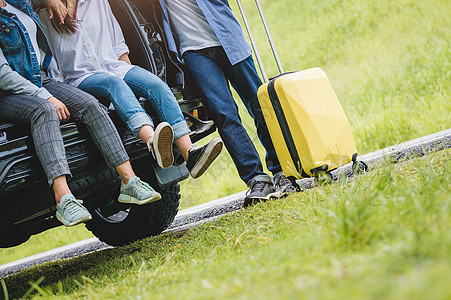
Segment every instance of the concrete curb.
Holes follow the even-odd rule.
[[[419,138],[363,155],[359,156],[358,160],[363,162],[371,168],[385,161],[389,161],[395,163],[402,160],[406,160],[421,156],[447,148],[451,148],[451,128],[443,131]],[[174,221],[165,232],[175,232],[187,230],[196,226],[213,220],[227,213],[241,209],[243,206],[246,191],[238,193],[180,211],[176,216]],[[61,259],[65,259],[112,247],[100,241],[96,238],[92,238],[81,241],[38,254],[9,263],[0,266],[0,278],[16,273],[24,269],[47,262]],[[331,172],[334,179],[343,174],[348,177],[353,176],[352,164],[347,164]],[[298,183],[306,189],[314,188],[314,181],[310,178],[298,180]]]

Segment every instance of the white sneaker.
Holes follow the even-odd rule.
[[[162,122],[156,127],[154,136],[148,140],[147,145],[149,150],[161,168],[165,169],[171,166],[174,162],[174,158],[172,150],[172,146],[174,138],[173,130],[169,123],[165,122]]]

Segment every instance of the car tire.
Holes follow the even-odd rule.
[[[180,187],[178,183],[164,188],[158,187],[153,170],[145,159],[140,159],[133,164],[135,173],[143,180],[151,184],[162,196],[160,200],[144,205],[128,205],[122,204],[117,201],[118,190],[103,195],[108,198],[98,203],[105,203],[103,207],[89,208],[92,215],[92,220],[86,223],[86,227],[100,240],[110,245],[115,246],[124,245],[143,238],[160,234],[172,223],[178,211],[180,196]]]

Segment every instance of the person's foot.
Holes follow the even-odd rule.
[[[132,204],[136,204],[140,205],[156,201],[161,199],[161,195],[157,192],[147,183],[141,180],[136,176],[132,176],[127,184],[121,183],[120,194],[117,200],[122,203]]]
[[[189,150],[188,155],[188,160],[186,165],[190,173],[193,178],[197,178],[201,176],[222,151],[223,143],[221,139],[216,137],[207,144],[203,146],[199,147],[194,147]]]
[[[88,210],[82,205],[83,201],[75,198],[72,194],[67,194],[62,197],[60,201],[56,206],[57,210],[56,211],[56,215],[57,219],[67,227],[73,226],[92,219],[92,217]]]
[[[287,177],[284,175],[280,175],[274,184],[274,192],[270,195],[278,198],[286,196],[289,194],[294,193],[301,191],[301,190],[300,186],[296,183],[296,181],[294,177]]]
[[[173,164],[174,160],[172,149],[173,140],[174,140],[173,130],[169,123],[165,122],[160,122],[155,130],[154,136],[150,138],[147,144],[150,151],[160,167],[164,169],[168,168]]]
[[[244,208],[262,201],[268,201],[271,196],[274,190],[273,189],[273,185],[271,182],[261,181],[255,181],[251,186],[246,195],[244,203]]]

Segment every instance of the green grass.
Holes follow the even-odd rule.
[[[76,278],[87,292],[77,289],[73,297],[94,295],[89,292],[91,288],[102,295],[121,295],[117,287],[128,288],[130,297],[137,295],[170,296],[179,292],[187,298],[196,294],[210,299],[219,290],[222,296],[252,297],[259,293],[266,297],[302,295],[311,298],[369,297],[416,298],[438,295],[450,295],[444,279],[449,278],[450,255],[449,238],[449,170],[449,151],[440,164],[441,156],[432,163],[423,160],[411,171],[403,168],[403,176],[391,176],[390,171],[400,167],[392,166],[378,170],[356,183],[322,189],[280,202],[231,215],[220,221],[189,232],[179,239],[168,235],[96,255],[102,263],[82,258],[70,262],[70,270],[79,268],[81,274]],[[451,123],[450,85],[451,81],[451,2],[442,0],[416,1],[361,1],[262,0],[262,6],[286,72],[320,66],[327,73],[350,121],[359,152],[363,154],[391,145],[449,128]],[[244,190],[246,186],[239,178],[229,155],[224,151],[208,172],[198,180],[187,180],[182,183],[181,209]],[[0,263],[4,263],[91,236],[82,226],[69,229],[59,228],[40,234],[21,246],[0,250]],[[243,2],[269,76],[278,74],[252,1]],[[257,138],[252,121],[240,103],[243,121],[263,160],[264,151]],[[61,285],[67,295],[75,285],[72,276]],[[81,275],[91,278],[95,284],[83,283]],[[38,280],[40,271],[34,270],[33,281]],[[107,263],[108,254],[117,258]],[[128,254],[132,255],[138,267],[134,266]],[[170,249],[179,243],[183,248]],[[235,3],[230,4],[238,14]],[[146,262],[140,272],[141,261]],[[263,274],[266,279],[257,280]],[[149,278],[155,272],[154,280]]]
[[[282,200],[259,204],[251,208],[227,215],[216,221],[200,226],[181,234],[166,234],[146,239],[127,246],[92,254],[67,261],[61,261],[30,269],[6,279],[5,283],[12,296],[23,296],[31,286],[28,282],[38,282],[39,294],[44,298],[52,298],[52,294],[64,299],[98,298],[111,299],[229,299],[233,297],[245,299],[378,299],[449,299],[451,292],[449,281],[451,268],[451,149],[396,165],[386,164],[352,181],[314,189]]]

